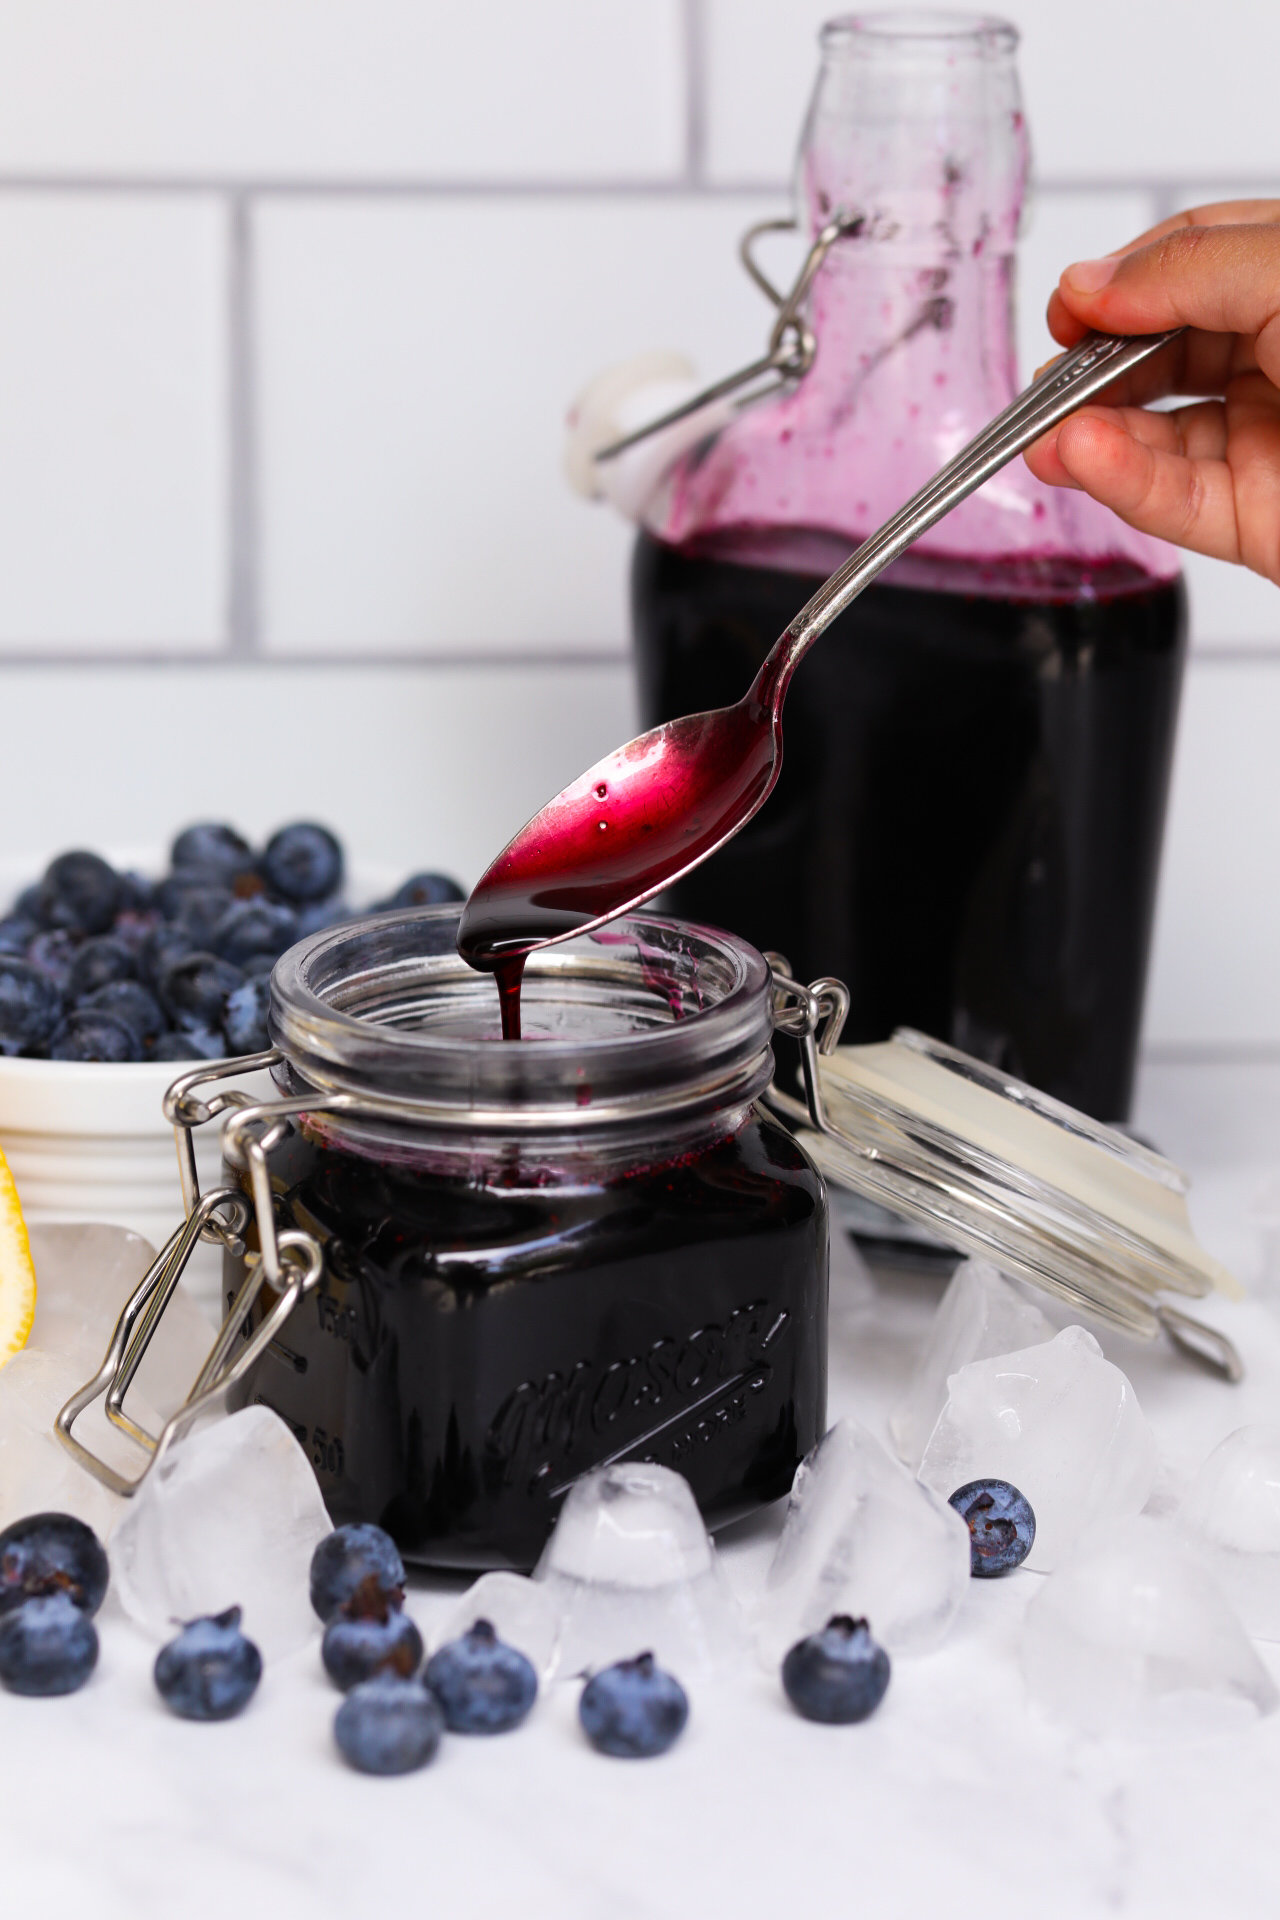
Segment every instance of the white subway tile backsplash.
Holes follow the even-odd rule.
[[[1222,0],[1211,11],[1199,0],[1079,0],[1066,11],[1054,0],[1014,0],[996,10],[1021,29],[1020,64],[1038,174],[1047,180],[1094,181],[1250,177],[1275,173],[1274,82],[1280,59],[1280,9],[1251,0]],[[703,0],[708,9],[708,165],[711,178],[724,181],[786,179],[817,66],[815,36],[821,21],[843,10],[831,0]],[[882,4],[878,11],[910,11],[908,7]]]
[[[264,638],[272,653],[498,650],[620,651],[627,646],[626,571],[631,529],[607,507],[579,499],[560,472],[565,414],[576,392],[600,369],[652,347],[682,347],[709,378],[762,352],[772,312],[737,264],[736,239],[748,221],[777,210],[767,196],[744,197],[516,200],[377,204],[276,202],[263,208],[258,227]]]
[[[217,200],[10,192],[0,194],[0,526],[4,528],[0,591],[0,650],[201,648],[223,638],[227,524],[226,219]]]
[[[1021,378],[1026,382],[1043,362],[1061,350],[1048,332],[1045,316],[1048,299],[1066,266],[1077,260],[1098,257],[1131,240],[1155,223],[1158,211],[1153,194],[1137,191],[1063,191],[1050,189],[1033,192],[1028,201],[1018,253],[1018,343]]]
[[[487,0],[483,7],[450,0],[182,0],[0,0],[0,171],[133,175],[316,178],[655,178],[675,175],[684,155],[685,96],[681,0]]]
[[[164,850],[175,831],[194,819],[227,819],[258,840],[291,818],[316,817],[340,832],[354,867],[447,871],[468,886],[523,821],[579,771],[637,729],[630,666],[444,668],[220,665],[88,665],[71,674],[51,667],[9,666],[2,677],[6,711],[22,715],[22,726],[7,724],[0,770],[0,852],[9,871],[71,846]]]
[[[1145,1024],[1147,1040],[1156,1043],[1278,1043],[1280,1035],[1280,843],[1275,830],[1280,811],[1280,659],[1258,662],[1191,661],[1184,692]]]

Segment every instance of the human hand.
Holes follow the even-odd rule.
[[[1242,201],[1203,207],[1175,215],[1106,259],[1068,266],[1049,302],[1048,321],[1053,337],[1068,348],[1090,329],[1116,334],[1147,334],[1182,325],[1190,330],[1116,384],[1111,404],[1085,406],[1029,448],[1024,458],[1043,482],[1084,490],[1134,527],[1192,550],[1245,565],[1280,585],[1280,201]],[[1210,396],[1171,411],[1149,411],[1143,403],[1167,395]]]

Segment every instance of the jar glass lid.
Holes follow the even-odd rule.
[[[1239,1297],[1238,1283],[1195,1239],[1186,1206],[1187,1176],[1152,1150],[1000,1071],[912,1030],[901,1029],[885,1044],[822,1048],[810,1036],[807,1078],[816,1084],[805,1111],[794,1101],[782,1102],[794,1118],[804,1114],[803,1142],[829,1180],[916,1222],[957,1249],[992,1259],[1005,1270],[1138,1335],[1151,1336],[1162,1326],[1177,1338],[1202,1331],[1160,1296],[1202,1297],[1214,1290]]]

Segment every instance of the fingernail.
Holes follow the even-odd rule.
[[[1074,292],[1086,295],[1095,293],[1108,284],[1114,276],[1119,264],[1117,258],[1088,260],[1076,263],[1068,267],[1063,275],[1064,282]]]

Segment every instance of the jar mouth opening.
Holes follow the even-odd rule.
[[[998,16],[926,10],[860,13],[836,16],[822,25],[818,38],[824,54],[897,43],[917,52],[927,51],[931,43],[945,56],[968,50],[986,55],[995,52],[1013,54],[1021,38],[1015,25]]]
[[[524,983],[524,1040],[503,1042],[493,976],[470,969],[455,950],[461,909],[452,905],[376,915],[316,934],[284,954],[272,974],[269,1027],[294,1081],[355,1098],[382,1112],[444,1124],[510,1126],[522,1131],[550,1125],[599,1126],[694,1105],[732,1105],[755,1097],[771,1075],[772,981],[763,956],[733,935],[656,916],[629,917],[531,955]]]

